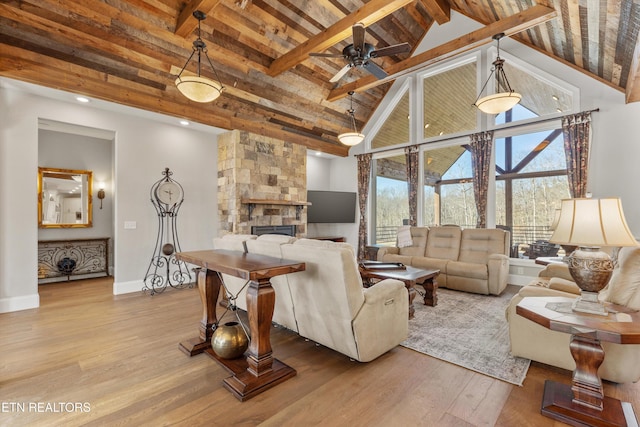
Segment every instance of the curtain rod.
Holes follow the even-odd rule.
[[[436,141],[425,142],[399,147],[389,148],[375,151],[371,151],[368,153],[375,154],[382,153],[395,150],[402,149],[409,146],[420,146],[430,144],[436,142],[441,142],[467,137],[469,137],[477,132],[476,132],[440,139]],[[505,126],[494,130],[499,130],[512,129],[529,125],[543,123],[560,119],[561,121],[564,117],[568,117],[570,115],[564,115],[564,116],[542,119],[535,121],[524,123],[516,123],[509,126]],[[582,114],[586,113],[599,112],[599,107],[591,110],[586,110],[575,114]]]

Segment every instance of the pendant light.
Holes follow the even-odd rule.
[[[190,56],[180,72],[175,82],[177,88],[184,96],[193,101],[202,103],[211,102],[218,98],[222,94],[223,87],[219,80],[217,73],[210,60],[207,53],[206,45],[200,36],[200,23],[207,17],[203,12],[196,10],[192,14],[198,21],[198,37],[193,43],[193,49]],[[203,54],[206,59],[213,70],[218,81],[201,76],[201,59]],[[197,75],[182,75],[192,58],[197,52]]]
[[[349,92],[351,102],[351,106],[347,113],[349,114],[353,129],[353,131],[348,132],[337,135],[339,140],[342,144],[349,146],[354,146],[362,142],[365,136],[357,131],[355,119],[355,111],[353,108],[353,97],[354,91]]]
[[[521,101],[521,95],[511,88],[503,68],[504,60],[499,57],[499,40],[506,35],[504,33],[500,33],[493,36],[493,39],[497,41],[497,54],[496,59],[493,63],[493,67],[487,80],[481,90],[474,104],[479,110],[487,114],[498,114],[509,110]],[[495,89],[496,93],[481,98],[482,94],[494,73],[496,78]],[[497,92],[504,89],[504,92]]]

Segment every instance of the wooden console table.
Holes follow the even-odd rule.
[[[104,273],[107,277],[109,273],[109,238],[90,238],[55,240],[38,240],[38,279],[52,279],[57,278],[70,280],[71,276],[80,276]]]
[[[611,311],[606,316],[576,312],[571,310],[572,298],[558,297],[525,297],[517,304],[516,313],[551,330],[567,333],[571,334],[570,350],[576,364],[571,385],[548,380],[545,383],[541,413],[549,417],[574,426],[627,426],[621,400],[605,396],[600,378],[597,373],[604,359],[605,354],[600,342],[604,341],[620,344],[640,344],[640,313],[627,307],[605,303],[605,307]]]
[[[203,306],[203,318],[199,326],[199,336],[179,344],[181,350],[191,356],[205,352],[224,366],[233,376],[225,379],[223,384],[239,400],[244,401],[296,375],[296,371],[273,357],[270,339],[270,331],[275,301],[275,292],[270,283],[271,277],[305,270],[305,263],[236,251],[222,250],[197,251],[176,253],[176,259],[202,267],[198,274],[197,282]],[[247,308],[251,336],[246,358],[230,359],[219,358],[211,348],[212,326],[218,323],[216,312],[217,301],[220,293],[221,281],[219,273],[224,273],[250,281],[247,293]]]

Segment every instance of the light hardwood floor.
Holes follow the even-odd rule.
[[[153,297],[141,293],[113,296],[111,278],[40,285],[41,308],[0,315],[0,426],[110,425],[264,426],[563,426],[539,414],[543,383],[547,379],[570,382],[570,373],[539,364],[532,364],[523,387],[514,386],[401,347],[395,349],[372,362],[366,364],[350,361],[347,357],[306,340],[287,330],[272,329],[273,355],[298,370],[297,376],[246,402],[238,402],[221,384],[229,374],[206,354],[190,358],[178,350],[179,341],[196,336],[202,310],[197,289],[171,290]],[[631,402],[636,410],[640,409],[640,385],[604,383],[606,394]]]

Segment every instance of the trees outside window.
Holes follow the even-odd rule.
[[[551,227],[556,209],[560,208],[560,201],[570,197],[568,187],[567,170],[561,129],[551,127],[546,130],[495,139],[496,153],[496,224],[512,231],[512,242],[521,255],[531,243],[542,240],[548,240],[552,232]]]

